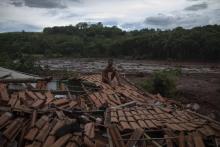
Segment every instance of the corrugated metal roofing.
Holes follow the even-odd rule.
[[[38,76],[25,73],[24,73],[17,71],[9,69],[8,69],[1,67],[0,68],[0,78],[6,76],[8,76],[4,79],[26,79],[30,78],[35,79],[40,79],[40,77]]]

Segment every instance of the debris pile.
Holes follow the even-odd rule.
[[[122,86],[117,86],[114,82],[110,85],[101,82],[101,76],[97,74],[92,75],[85,75],[78,78],[71,79],[67,82],[61,83],[57,90],[48,90],[46,86],[47,81],[41,80],[29,80],[25,79],[13,80],[0,80],[0,146],[26,147],[46,147],[50,146],[61,147],[65,146],[69,147],[82,146],[101,147],[108,146],[112,147],[155,146],[159,147],[166,146],[191,146],[199,147],[208,146],[218,146],[220,135],[220,123],[209,118],[185,109],[177,102],[170,100],[159,95],[154,95],[144,92],[125,79],[122,79]]]

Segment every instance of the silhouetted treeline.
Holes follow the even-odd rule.
[[[52,27],[44,28],[43,32],[35,33],[22,32],[10,33],[4,33],[0,34],[0,53],[15,56],[20,54],[18,53],[31,54],[43,54],[46,56],[58,55],[63,56],[86,57],[129,57],[139,59],[163,59],[186,60],[215,61],[220,61],[220,25],[212,25],[200,27],[196,27],[192,29],[186,29],[179,27],[172,30],[146,29],[130,31],[124,31],[116,27],[117,26],[109,27],[103,26],[102,23],[92,24],[80,23],[75,26]]]

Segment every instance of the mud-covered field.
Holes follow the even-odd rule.
[[[151,73],[155,70],[158,70],[168,68],[181,68],[182,72],[185,73],[220,73],[220,64],[214,63],[202,63],[180,62],[159,61],[139,60],[125,60],[115,59],[114,61],[116,66],[118,70],[124,73],[129,73],[133,74],[138,73]],[[107,59],[82,58],[78,59],[68,59],[61,58],[57,59],[50,59],[40,60],[39,64],[44,67],[47,66],[51,69],[56,70],[69,70],[84,73],[91,72],[89,73],[95,72],[99,72],[105,67],[107,63]]]
[[[220,121],[220,63],[206,63],[184,62],[158,61],[136,60],[125,60],[115,59],[115,65],[121,74],[126,74],[129,79],[134,83],[138,83],[150,77],[151,73],[156,70],[164,69],[169,68],[180,68],[183,74],[178,80],[177,83],[178,96],[172,99],[180,101],[185,104],[193,104],[197,103],[200,107],[198,111],[203,114],[208,115]],[[61,59],[53,59],[41,60],[39,64],[43,67],[46,67],[52,70],[64,70],[73,71],[81,73],[97,73],[101,71],[106,65],[107,60],[103,59],[87,59],[83,58],[79,59]]]

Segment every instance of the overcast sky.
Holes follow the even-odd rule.
[[[220,24],[220,0],[0,0],[0,32],[4,32],[19,31],[23,30],[28,31],[42,31],[43,28],[53,26],[74,25],[79,22],[91,22],[89,23],[101,22],[105,25],[111,26],[115,25],[125,30],[129,30],[145,28],[150,28],[171,29],[178,26],[181,26],[185,28],[191,28],[195,26],[201,26],[211,24]]]

